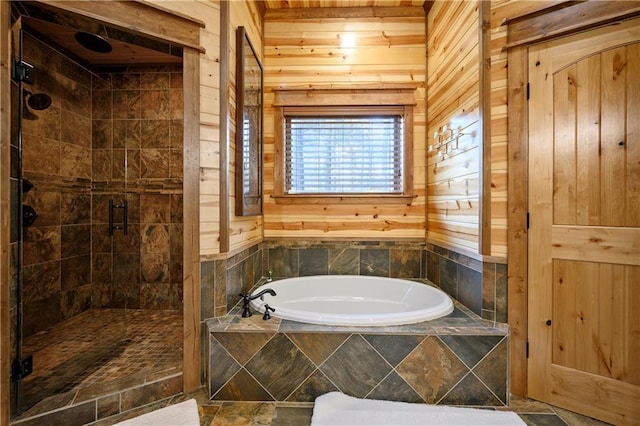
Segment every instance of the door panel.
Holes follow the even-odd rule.
[[[534,46],[529,51],[530,102],[529,108],[529,204],[531,223],[529,234],[529,396],[616,424],[640,424],[640,308],[640,148],[640,21],[638,19]]]

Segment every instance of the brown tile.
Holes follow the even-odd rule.
[[[92,108],[91,110],[93,119],[111,119],[113,111],[113,92],[110,90],[94,90],[92,93]]]
[[[175,89],[170,91],[170,118],[175,119],[182,119],[184,114],[183,99],[183,90],[181,89],[177,90]]]
[[[91,256],[87,253],[86,255],[78,256],[61,260],[61,289],[64,291],[79,287],[91,283]]]
[[[389,372],[393,368],[359,335],[353,335],[320,367],[323,373],[344,392],[357,397],[363,397],[371,391]],[[356,364],[359,368],[353,368]]]
[[[223,404],[217,412],[210,426],[228,426],[251,425],[271,425],[275,412],[275,406],[271,404],[227,403],[229,404]]]
[[[101,398],[97,399],[97,419],[101,419],[118,414],[120,411],[120,398],[119,394],[114,394]]]
[[[91,118],[64,110],[61,110],[61,141],[71,144],[81,146],[87,148],[91,148],[92,144],[92,122]]]
[[[92,120],[92,147],[95,149],[112,149],[113,131],[113,120]]]
[[[61,133],[61,111],[59,107],[52,106],[45,110],[36,111],[29,110],[30,114],[22,122],[22,128],[23,134],[31,135],[54,140],[59,141]],[[35,119],[28,119],[28,117],[32,117]]]
[[[395,372],[391,372],[388,376],[383,379],[377,387],[373,389],[371,393],[367,397],[367,399],[376,399],[414,403],[424,403],[424,400]]]
[[[273,337],[274,333],[251,332],[243,333],[226,333],[213,333],[212,334],[224,349],[228,352],[239,362],[243,364],[247,362],[250,359]]]
[[[52,261],[50,262],[45,262],[23,267],[23,300],[25,304],[33,301],[44,299],[60,292],[61,288],[60,271],[60,261]]]
[[[183,153],[182,149],[170,149],[170,160],[169,173],[169,177],[174,178],[182,178],[184,173],[183,172],[184,165],[183,162]]]
[[[294,393],[289,396],[288,401],[303,402],[313,402],[317,397],[326,393],[339,390],[335,386],[320,370],[317,370],[296,389]]]
[[[182,305],[182,282],[178,283],[143,283],[140,286],[140,309],[161,310],[166,310],[181,309]]]
[[[170,139],[171,139],[170,143],[172,148],[182,149],[184,144],[183,139],[184,141],[184,128],[182,119],[174,119],[170,121]]]
[[[269,341],[245,366],[248,371],[279,401],[285,400],[314,370],[314,364],[283,334],[278,334]]]
[[[147,404],[151,402],[160,400],[179,393],[182,391],[182,376],[176,376],[178,377],[171,378],[146,385],[142,387],[136,388],[122,392],[122,399],[121,403],[122,411],[126,411],[133,408]]]
[[[454,334],[450,335],[443,335],[439,337],[468,367],[472,369],[490,352],[495,349],[498,344],[506,337],[502,336],[479,336],[459,335]],[[504,367],[506,368],[506,363]]]
[[[61,228],[61,257],[64,258],[88,254],[91,252],[91,237],[92,231],[90,225],[63,225]]]
[[[141,116],[141,99],[139,90],[115,90],[113,93],[113,103],[114,107],[113,116],[114,119],[139,119]]]
[[[24,196],[24,203],[34,208],[34,209],[38,215],[38,217],[34,225],[39,227],[60,225],[61,219],[61,193],[57,190],[40,190],[37,186]]]
[[[485,406],[495,406],[499,407],[505,404],[497,398],[476,376],[471,373],[466,376],[457,384],[453,388],[439,403],[449,405],[462,405]]]
[[[113,88],[117,90],[132,89],[140,89],[141,82],[141,77],[139,73],[128,73],[124,74],[113,74],[112,76]]]
[[[60,237],[60,226],[49,226],[45,227],[35,226],[26,230],[25,240],[23,246],[23,265],[30,265],[43,262],[58,260],[60,259],[61,248]]]
[[[141,149],[140,165],[141,177],[144,178],[161,178],[169,176],[169,163],[170,151],[165,149]]]
[[[167,283],[170,281],[169,268],[169,253],[142,253],[140,257],[141,261],[140,268],[142,282],[149,283]]]
[[[179,89],[183,88],[183,74],[181,73],[171,73],[170,76],[170,88],[175,89]]]
[[[408,384],[412,386],[427,403],[437,403],[469,370],[437,337],[429,336],[395,369]]]
[[[508,389],[507,384],[508,380],[507,376],[508,372],[508,347],[507,338],[505,337],[473,370],[476,375],[506,406]]]
[[[109,150],[97,150],[93,149],[92,155],[93,179],[100,181],[106,181],[111,180],[112,174],[113,152]]]
[[[165,194],[140,194],[140,222],[145,224],[156,223],[171,223],[171,195]]]
[[[43,138],[26,134],[23,134],[23,153],[22,158],[24,171],[30,171],[49,174],[60,174],[60,142],[56,140]]]
[[[261,385],[250,375],[243,368],[225,384],[225,385],[217,394],[213,395],[213,400],[228,401],[273,401],[273,399]]]
[[[140,75],[140,85],[141,89],[145,90],[152,89],[170,89],[170,73],[144,73]]]
[[[86,403],[71,407],[61,411],[57,411],[32,419],[20,423],[20,425],[25,426],[58,425],[73,426],[85,425],[96,420],[95,416],[96,406],[95,400]]]
[[[91,179],[92,173],[92,154],[91,149],[76,145],[64,143],[61,143],[61,149],[60,153],[61,157],[60,171],[61,175],[74,178],[78,178]]]
[[[92,107],[91,101],[92,97],[90,88],[81,85],[69,79],[63,77],[59,79],[62,85],[62,88],[60,92],[61,100],[61,108],[68,110],[77,114],[87,115],[87,111],[90,111]]]
[[[154,119],[152,120],[141,120],[141,148],[170,148],[170,121]]]
[[[288,333],[287,335],[292,342],[294,343],[318,366],[324,362],[338,347],[346,341],[350,334],[342,333]]]
[[[421,278],[421,250],[397,249],[389,250],[389,273],[391,277],[404,278]]]
[[[60,308],[63,318],[66,319],[74,317],[83,312],[91,308],[91,298],[92,294],[90,285],[83,285],[85,286],[78,287],[71,290],[62,292],[60,300]]]
[[[144,119],[170,119],[170,90],[146,90],[141,92],[140,104],[141,104],[142,113],[141,117]]]
[[[213,335],[209,335],[209,358],[207,361],[209,364],[209,387],[211,394],[216,394],[224,385],[229,379],[241,369],[241,365],[235,360],[218,340]]]

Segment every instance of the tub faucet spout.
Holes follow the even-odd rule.
[[[265,289],[254,296],[248,293],[245,294],[241,293],[240,296],[243,300],[243,306],[242,317],[249,317],[253,315],[250,309],[250,301],[259,298],[264,301],[264,294],[269,294],[272,296],[276,296],[276,292],[271,289]]]

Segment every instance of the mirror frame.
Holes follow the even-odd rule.
[[[253,216],[262,214],[262,201],[263,189],[262,176],[263,128],[263,68],[258,56],[247,34],[245,27],[239,26],[236,33],[236,141],[235,216]],[[254,73],[259,74],[259,88],[256,98],[254,94],[250,94],[249,80],[246,76]],[[251,100],[255,97],[256,105],[250,105]],[[245,128],[244,122],[249,122],[249,126]],[[254,75],[253,81],[257,81]]]

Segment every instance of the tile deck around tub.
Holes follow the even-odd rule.
[[[248,318],[241,318],[238,307],[225,317],[208,320],[209,334],[209,390],[213,401],[312,402],[318,395],[338,390],[357,397],[451,405],[504,406],[508,404],[507,370],[508,350],[508,330],[506,325],[481,319],[456,301],[454,312],[443,318],[405,326],[371,327],[322,326],[278,319],[263,320],[259,312]]]

